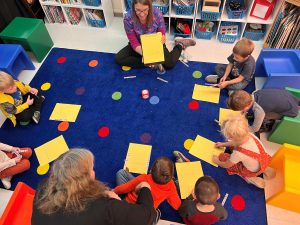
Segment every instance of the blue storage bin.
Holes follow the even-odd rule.
[[[179,15],[190,15],[194,13],[194,5],[190,6],[180,6],[173,4],[175,11],[176,14]]]
[[[153,4],[154,9],[155,8],[158,8],[162,13],[164,16],[168,11],[169,5],[168,4],[164,5],[159,5]]]
[[[94,20],[87,18],[87,21],[89,25],[93,27],[97,27],[102,28],[106,26],[105,20]]]
[[[219,31],[218,38],[220,42],[229,43],[234,43],[240,36],[241,28],[240,23],[228,22],[222,22],[220,26],[220,30],[222,26],[229,26],[238,25],[238,30],[237,35],[235,35],[221,34]]]
[[[241,5],[241,9],[239,10],[231,10],[230,5],[229,7],[229,2],[227,2],[226,7],[229,20],[230,19],[241,19],[245,16],[246,10],[246,6],[244,0],[238,0]]]
[[[215,26],[214,26],[212,31],[208,31],[204,32],[198,31],[198,29],[195,29],[195,34],[196,38],[200,39],[204,39],[209,40],[213,37],[215,29]]]
[[[203,1],[202,0],[200,4],[199,2],[199,13],[200,11],[201,20],[216,21],[220,18],[221,14],[221,12],[220,12],[222,8],[223,2],[222,0],[221,3],[220,7],[219,12],[206,12],[202,11],[202,5]]]
[[[101,0],[82,0],[82,1],[85,5],[92,6],[100,6],[101,4]]]
[[[258,41],[262,39],[263,39],[265,32],[265,30],[266,28],[264,24],[262,27],[262,30],[256,32],[250,31],[245,30],[243,37],[247,38],[254,41]]]

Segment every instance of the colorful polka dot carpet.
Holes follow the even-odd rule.
[[[141,69],[120,68],[114,61],[114,54],[54,48],[45,61],[30,84],[33,87],[41,88],[43,94],[46,98],[41,113],[41,119],[38,125],[31,123],[26,126],[17,125],[14,129],[8,119],[0,130],[1,142],[21,147],[30,147],[35,148],[57,137],[62,135],[70,148],[77,147],[83,147],[91,150],[95,156],[95,170],[97,178],[104,182],[112,188],[115,186],[115,173],[124,166],[129,143],[135,143],[152,145],[150,164],[159,156],[166,156],[175,161],[172,151],[176,150],[180,151],[192,161],[200,160],[187,152],[196,136],[200,135],[215,142],[224,140],[219,132],[219,125],[213,120],[218,119],[220,107],[226,108],[227,91],[222,89],[219,104],[201,101],[196,101],[192,99],[194,84],[205,84],[204,77],[214,73],[215,64],[192,62],[188,63],[189,67],[179,62],[174,68],[162,75],[158,75],[155,70],[149,68]],[[221,203],[227,192],[228,196],[225,206],[229,213],[228,219],[217,224],[244,225],[267,225],[264,195],[264,191],[246,182],[237,176],[229,176],[224,169],[215,167],[203,161],[201,161],[204,174],[212,176],[220,185]],[[57,103],[82,105],[75,122],[63,122],[48,119]],[[35,189],[39,182],[48,176],[49,172],[44,175],[39,175],[37,169],[39,165],[35,152],[31,159],[31,167],[29,171],[15,176],[12,181],[14,189],[18,181],[22,181]],[[163,219],[181,222],[180,216],[165,201],[160,207]],[[148,96],[142,96],[142,90],[148,90]],[[247,88],[254,90],[254,83]],[[161,77],[165,82],[156,78]]]

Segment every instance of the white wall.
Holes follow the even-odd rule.
[[[123,11],[122,6],[122,2],[120,2],[124,0],[112,0],[113,9],[114,13],[122,13]]]

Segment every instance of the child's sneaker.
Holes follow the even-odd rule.
[[[35,123],[38,124],[40,119],[40,112],[39,111],[35,111],[33,117],[32,118]]]
[[[175,40],[175,45],[179,44],[181,45],[183,49],[185,49],[190,46],[195,46],[196,44],[195,40],[188,38],[176,37]]]
[[[216,84],[218,83],[218,75],[209,75],[205,77],[205,81],[209,83]]]
[[[190,162],[190,160],[184,156],[181,152],[177,151],[173,151],[173,155],[175,156],[176,160],[176,162]]]
[[[265,182],[263,178],[259,177],[251,177],[249,178],[245,178],[245,179],[247,182],[252,184],[259,188],[264,189],[265,187]]]
[[[263,176],[265,180],[269,180],[274,178],[276,176],[276,172],[273,168],[269,167],[267,167],[263,173]]]
[[[6,177],[1,179],[3,185],[6,189],[10,189],[11,187],[11,182],[10,182],[12,178],[12,176],[8,177]]]

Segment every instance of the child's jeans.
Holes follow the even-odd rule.
[[[28,159],[29,159],[32,154],[32,150],[29,148],[20,148],[25,152],[20,152],[21,156],[22,154],[22,159],[14,166],[7,168],[0,172],[0,179],[7,177],[9,177],[23,172],[29,169],[30,167],[30,163]],[[8,157],[11,158],[11,159],[16,157],[13,153],[9,152],[5,152]]]
[[[233,84],[227,86],[226,88],[229,90],[241,90],[245,88],[248,84],[248,81],[243,80],[243,81]],[[227,65],[223,64],[217,64],[216,68],[215,69],[216,73],[218,76],[218,83],[220,80],[224,75]],[[235,78],[231,72],[227,78],[227,80],[230,80],[235,79]]]
[[[135,178],[131,173],[126,171],[127,170],[122,169],[120,170],[116,173],[116,185],[118,186],[122,184],[124,184],[131,180]]]

